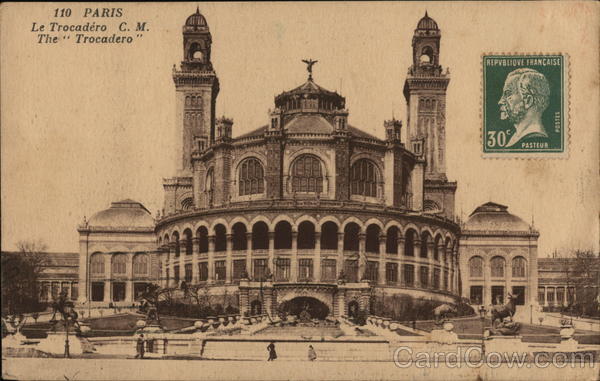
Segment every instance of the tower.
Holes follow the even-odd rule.
[[[197,7],[196,12],[188,17],[183,27],[183,58],[180,69],[173,68],[173,78],[176,89],[176,122],[177,166],[178,176],[190,176],[192,167],[191,156],[193,151],[201,151],[213,144],[215,137],[215,108],[216,100],[219,90],[219,82],[211,62],[211,50],[212,38],[206,20]]]
[[[453,217],[454,201],[454,195],[456,188],[456,182],[448,182],[446,175],[445,150],[445,115],[446,93],[447,87],[450,80],[448,72],[444,73],[440,64],[440,46],[441,32],[437,24],[426,12],[424,17],[419,21],[412,40],[412,47],[413,63],[408,72],[404,87],[404,94],[407,104],[407,142],[408,148],[425,163],[423,209],[428,212],[438,213],[442,212],[448,218]]]

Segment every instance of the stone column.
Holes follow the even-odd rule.
[[[290,278],[291,282],[297,282],[298,280],[298,257],[297,240],[298,232],[296,231],[292,231],[292,248],[291,267],[291,271]]]
[[[427,244],[427,254],[428,258],[427,259],[429,271],[428,278],[428,288],[430,289],[434,289],[434,281],[433,283],[434,275],[434,263],[435,261],[433,257],[433,251],[435,246],[435,242],[433,241],[428,241]]]
[[[227,234],[226,237],[226,277],[225,281],[227,284],[231,284],[232,280],[232,254],[233,238],[233,234]]]
[[[185,245],[186,241],[186,240],[181,239],[179,243],[179,250],[180,254],[179,259],[179,276],[180,282],[185,280],[185,259],[187,258]]]
[[[252,232],[248,232],[246,233],[247,243],[246,266],[246,271],[249,277],[251,276],[252,256]]]
[[[359,255],[358,266],[359,264],[358,273],[358,280],[359,282],[364,278],[366,270],[367,263],[366,250],[366,234],[361,232],[360,234],[359,232]]]
[[[104,295],[104,299],[103,301],[107,304],[112,301],[111,298],[112,293],[111,286],[112,288],[111,279],[111,259],[111,255],[106,255],[105,263],[105,274],[107,274],[105,277],[106,281],[105,282]],[[108,268],[107,270],[106,268],[107,266]]]
[[[271,271],[271,272],[275,277],[275,272],[274,257],[275,259],[274,252],[274,246],[275,232],[268,232],[269,245],[268,248],[268,267]]]
[[[131,255],[128,259],[126,263],[126,271],[127,275],[125,287],[125,297],[124,301],[129,303],[133,302],[134,297],[133,296],[133,259],[135,254]]]
[[[83,303],[91,301],[91,284],[89,271],[90,259],[90,254],[88,248],[89,232],[81,232],[79,242],[79,263],[78,274],[79,281],[78,285],[79,289],[79,293],[77,303]]]
[[[249,292],[248,288],[244,287],[240,287],[240,297],[239,299],[240,303],[239,307],[241,317],[242,316],[249,310]]]
[[[43,282],[48,285],[48,287],[46,291],[46,301],[52,301],[52,282]],[[91,289],[91,284],[89,286]],[[91,300],[91,295],[90,297],[90,302]]]
[[[175,242],[171,242],[170,244],[169,242],[169,252],[170,264],[169,262],[170,273],[171,277],[170,278],[168,287],[177,286],[175,283],[175,264],[176,260],[175,255],[175,248],[176,244]]]
[[[321,232],[316,230],[315,235],[315,239],[314,260],[313,258],[314,265],[314,269],[313,280],[317,282],[321,280]]]
[[[169,279],[170,281],[170,254],[168,245],[164,245],[162,246],[163,256],[163,266],[162,283],[165,288],[169,287],[169,282],[166,280]]]
[[[420,288],[421,286],[420,277],[419,279],[420,269],[419,271],[420,266],[417,262],[414,265],[415,276],[414,277],[414,287],[416,288]],[[414,242],[414,257],[415,259],[420,258],[420,254],[421,242],[419,239],[415,239]]]
[[[458,294],[460,293],[459,286],[459,270],[460,260],[458,250],[458,246],[453,247],[454,267],[454,281],[453,286],[456,293]]]
[[[385,259],[387,254],[386,251],[386,235],[381,234],[379,238],[379,258],[378,281],[378,285],[385,285],[386,281],[386,263]]]
[[[503,296],[505,300],[505,304],[507,302],[506,298],[508,293],[512,293],[512,262],[510,261],[506,261],[505,268],[505,295]]]
[[[483,258],[484,262],[483,272],[484,278],[483,295],[483,299],[484,305],[488,305],[492,304],[491,291],[491,284],[490,280],[491,276],[491,270],[489,261],[487,258]]]
[[[339,288],[337,296],[338,300],[338,309],[337,316],[346,316],[347,314],[346,307],[347,309],[347,304],[345,298],[345,290]]]
[[[448,273],[448,280],[447,291],[452,292],[453,292],[454,272],[452,264],[452,256],[448,247],[445,247],[444,252],[444,268],[447,269]]]
[[[208,252],[208,279],[207,283],[211,283],[210,284],[214,283],[214,264],[215,242],[215,235],[209,235],[208,238],[209,249]]]
[[[199,239],[200,238],[197,237],[193,238],[193,243],[192,264],[192,283],[196,285],[199,281],[199,261],[198,257],[199,253]]]
[[[344,233],[342,232],[338,232],[337,253],[337,260],[336,271],[338,276],[344,268],[344,254],[343,249],[344,237]]]
[[[404,250],[405,242],[404,238],[399,236],[397,241],[398,249],[398,258],[399,256],[398,265],[398,275],[397,277],[398,281],[397,285],[403,285],[405,284],[405,280],[403,274],[403,266],[405,263],[405,254],[404,256],[405,251]]]
[[[263,292],[264,298],[264,305],[263,307],[264,311],[262,311],[266,313],[270,316],[273,316],[275,311],[274,310],[273,289],[272,287],[265,287]],[[272,285],[272,282],[268,284]]]

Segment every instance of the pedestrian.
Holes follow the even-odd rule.
[[[139,358],[143,359],[144,357],[144,337],[142,333],[138,338],[137,340],[136,347],[137,354],[136,354],[135,358]]]
[[[308,350],[308,357],[309,361],[313,361],[316,360],[317,356],[315,351],[312,345],[309,345]]]
[[[277,357],[277,356],[275,348],[275,344],[276,343],[272,342],[267,346],[267,350],[269,351],[269,356],[267,361],[271,361],[276,359]]]

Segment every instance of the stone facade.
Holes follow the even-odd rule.
[[[461,247],[460,265],[462,277],[462,293],[475,305],[506,304],[506,295],[510,293],[517,296],[517,305],[537,306],[538,255],[537,250],[537,241],[539,234],[534,228],[518,217],[509,213],[506,206],[489,202],[478,207],[471,215],[462,227],[460,242]]]
[[[526,285],[526,299],[531,300],[535,285],[537,232],[490,232],[465,227],[464,243],[459,251],[460,226],[454,221],[454,195],[457,184],[446,179],[445,138],[445,98],[450,75],[440,65],[440,28],[427,14],[419,21],[412,40],[413,60],[403,90],[408,105],[407,143],[402,141],[402,122],[394,119],[383,122],[384,140],[349,124],[345,98],[314,83],[310,60],[308,80],[299,86],[276,96],[265,125],[235,138],[232,119],[215,117],[214,108],[220,82],[211,62],[211,35],[206,20],[198,11],[187,19],[183,29],[183,60],[179,69],[173,68],[177,106],[177,174],[164,181],[164,208],[155,221],[140,203],[125,199],[80,225],[79,299],[81,303],[131,303],[144,282],[158,282],[164,287],[181,287],[183,283],[206,285],[210,295],[236,295],[241,312],[256,313],[258,309],[274,313],[282,303],[309,297],[327,307],[330,315],[339,316],[369,308],[369,295],[375,290],[450,303],[469,293],[471,284],[492,287],[501,280],[506,287]],[[486,279],[461,279],[469,256],[483,249],[485,258],[507,246],[506,236],[516,250],[527,250],[527,272],[524,279]],[[148,257],[144,274],[137,274],[142,268],[136,260],[141,254]],[[487,290],[479,302],[491,301]],[[510,250],[503,257],[513,256]]]
[[[443,150],[444,109],[441,103],[426,136],[437,137],[429,143],[429,153],[438,152],[433,162],[401,142],[402,121],[384,121],[385,140],[378,139],[349,124],[344,96],[315,84],[311,71],[305,83],[276,97],[266,125],[233,139],[233,120],[209,118],[208,108],[204,109],[205,120],[212,120],[206,144],[194,144],[190,156],[184,155],[183,168],[193,168],[193,179],[179,177],[165,181],[165,207],[155,229],[160,255],[161,285],[174,288],[182,284],[208,284],[213,293],[239,291],[241,311],[250,311],[256,306],[259,288],[265,306],[271,312],[291,295],[310,295],[326,304],[333,315],[348,314],[348,304],[354,300],[360,308],[368,308],[367,297],[372,287],[385,288],[392,292],[414,293],[424,298],[451,301],[459,295],[458,248],[458,225],[452,221],[454,185],[446,180]],[[406,88],[410,108],[425,96],[434,96],[427,86],[420,86],[414,75],[422,79],[426,70],[432,82],[444,84],[443,91],[435,90],[436,99],[443,100],[448,79],[437,71],[428,72],[423,63],[415,61]],[[184,60],[181,71],[175,71],[177,77],[189,72],[205,77],[208,66],[213,83],[219,82],[206,53],[202,66],[194,67],[188,53],[188,20],[184,29]],[[444,194],[437,204],[441,207],[424,210],[430,180],[443,182],[429,194],[444,190]],[[436,58],[439,54],[439,28],[420,21],[412,45],[430,39],[423,34],[423,28],[437,35]],[[202,24],[203,36],[209,35],[208,24],[197,15],[192,15],[193,22]],[[409,139],[414,140],[417,127],[409,122]],[[189,134],[183,133],[181,147],[189,146]]]

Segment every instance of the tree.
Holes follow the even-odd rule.
[[[1,260],[2,298],[2,315],[10,314],[34,312],[42,310],[45,306],[39,302],[39,298],[40,292],[38,282],[44,266],[46,265],[48,260],[46,254],[47,247],[42,241],[30,240],[17,242],[18,252],[3,252]]]
[[[566,290],[569,303],[568,309],[572,312],[577,312],[581,314],[598,314],[598,303],[600,279],[600,254],[595,253],[591,250],[577,250],[567,256],[563,256],[560,261],[561,271],[564,275],[566,283]]]

